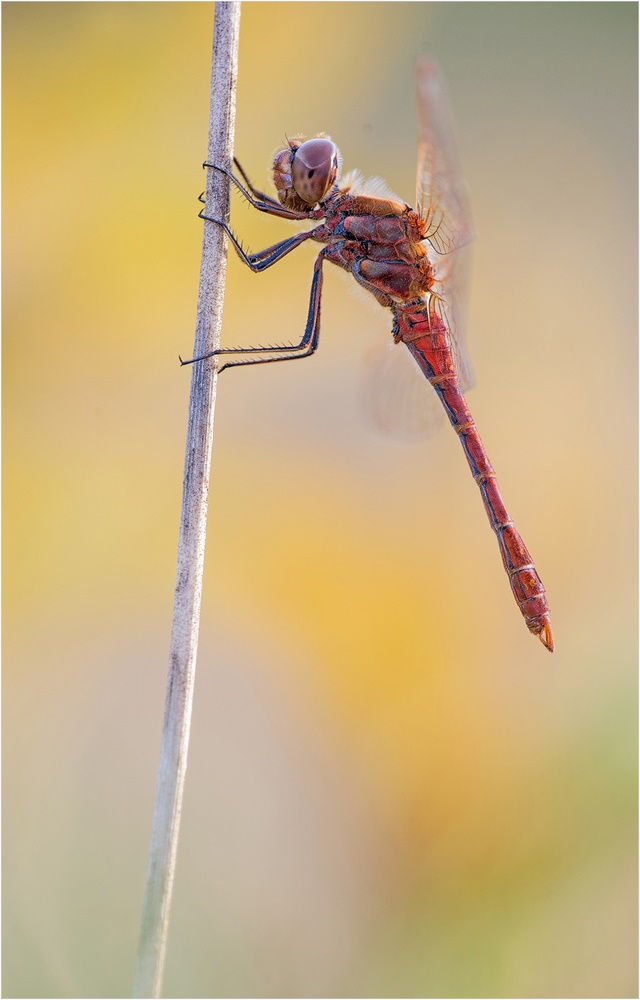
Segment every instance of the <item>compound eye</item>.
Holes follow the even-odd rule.
[[[291,164],[291,179],[296,194],[307,204],[314,205],[323,199],[330,190],[333,185],[337,175],[338,165],[338,149],[330,139],[324,138],[316,138],[305,142],[294,152]]]

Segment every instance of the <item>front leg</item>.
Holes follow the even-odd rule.
[[[285,208],[273,199],[263,195],[250,185],[252,191],[256,196],[249,192],[230,170],[204,161],[203,166],[217,171],[227,176],[236,187],[248,203],[258,210],[268,214],[293,220],[312,219],[319,219],[323,217],[324,213],[322,209],[311,209],[307,211],[296,211]],[[246,180],[246,176],[242,170],[243,176]]]
[[[272,197],[256,189],[248,177],[237,158],[234,157],[234,164],[245,183],[247,188],[255,199],[271,204],[276,208],[282,207],[280,203]]]

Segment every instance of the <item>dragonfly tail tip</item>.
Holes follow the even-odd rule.
[[[543,644],[550,652],[554,652],[554,641],[553,634],[550,622],[548,620],[543,623],[541,630],[538,633],[538,637]]]

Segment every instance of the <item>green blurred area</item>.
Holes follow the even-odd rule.
[[[345,168],[381,176],[411,204],[415,182],[414,61],[424,49],[436,54],[447,76],[477,233],[469,314],[469,345],[478,384],[468,399],[513,515],[547,585],[558,649],[552,658],[528,634],[515,605],[473,481],[452,431],[406,444],[373,433],[362,401],[366,352],[390,339],[389,314],[354,295],[344,275],[326,273],[320,352],[302,366],[278,365],[222,375],[219,386],[196,701],[165,986],[165,996],[626,997],[637,993],[637,7],[630,3],[266,3],[243,5],[235,152],[257,187],[267,186],[271,155],[286,135],[327,131],[341,147]],[[132,981],[166,679],[189,379],[176,356],[189,354],[195,317],[201,234],[197,211],[206,151],[213,5],[202,3],[8,3],[3,4],[4,715],[3,994],[14,997],[128,996]],[[308,245],[262,276],[230,260],[223,334],[228,345],[296,339],[303,329],[314,254]],[[289,234],[288,223],[254,214],[234,196],[231,221],[246,245],[257,250]]]

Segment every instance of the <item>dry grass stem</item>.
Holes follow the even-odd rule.
[[[192,366],[189,412],[169,670],[148,867],[134,987],[134,997],[160,997],[188,749],[199,626],[216,385],[216,366],[210,362]],[[232,166],[240,2],[217,2],[215,14],[208,152],[208,162]],[[226,268],[226,238],[219,227],[205,224],[204,230],[194,356],[205,354],[219,346]],[[220,219],[229,219],[229,186],[226,177],[212,170],[207,171],[207,214]]]

